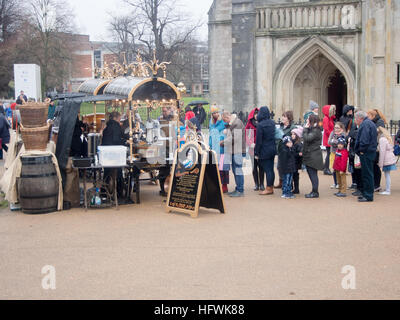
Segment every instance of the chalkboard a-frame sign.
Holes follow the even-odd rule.
[[[216,156],[215,152],[209,150],[200,146],[197,142],[189,142],[182,146],[175,154],[167,201],[167,213],[174,211],[189,214],[194,218],[198,217],[199,206],[212,209],[218,209],[221,213],[225,213],[225,208],[221,183]]]

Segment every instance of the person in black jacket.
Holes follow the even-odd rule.
[[[280,158],[281,171],[283,176],[282,193],[282,198],[287,199],[294,199],[295,197],[292,191],[293,173],[296,172],[296,167],[295,152],[293,146],[293,142],[290,136],[285,136],[282,140],[282,145],[281,149]]]
[[[106,127],[103,132],[102,145],[106,146],[119,145],[125,145],[124,133],[121,127],[120,122],[120,114],[117,112],[112,112],[110,116],[110,118],[106,125]]]
[[[201,105],[197,105],[197,106],[193,108],[193,113],[194,111],[195,116],[197,119],[200,126],[198,129],[201,130],[201,128],[205,120],[207,115],[205,111],[203,106]]]
[[[362,192],[362,196],[359,197],[359,202],[372,202],[374,199],[374,176],[373,167],[376,155],[377,147],[377,129],[374,123],[367,117],[367,113],[361,111],[356,113],[355,120],[359,128],[355,145],[355,152],[360,158],[361,163],[362,185],[363,183]]]
[[[340,119],[340,122],[344,125],[348,139],[347,143],[349,144],[349,171],[352,175],[352,184],[349,189],[357,189],[357,177],[355,172],[354,163],[355,155],[354,150],[354,146],[357,133],[357,127],[354,121],[354,113],[355,109],[354,106],[345,105],[343,109],[343,114]]]
[[[293,143],[293,147],[295,154],[296,170],[293,175],[293,194],[298,194],[300,193],[299,188],[299,180],[300,176],[298,171],[302,169],[303,159],[303,142],[302,144],[303,127],[298,127],[300,128],[293,129],[292,132],[291,136]]]
[[[6,153],[8,150],[7,144],[10,142],[10,135],[9,130],[11,126],[6,118],[3,106],[0,106],[0,138],[1,142],[0,155],[0,160],[3,159],[3,149]]]
[[[275,131],[276,129],[274,121],[270,119],[270,112],[267,106],[260,108],[258,115],[258,123],[256,137],[256,143],[254,152],[255,154],[255,158],[259,160],[259,164],[261,165],[267,176],[267,185],[266,190],[260,192],[260,195],[270,195],[274,193],[273,189],[275,177],[274,168],[274,159],[277,153],[275,139]]]

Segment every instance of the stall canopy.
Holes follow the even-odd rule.
[[[129,101],[144,101],[149,100],[153,101],[172,100],[180,100],[180,93],[173,83],[163,78],[142,78],[127,76],[129,77],[120,77],[113,80],[105,87],[104,94],[109,95],[115,95],[120,97]]]
[[[104,79],[91,79],[86,81],[79,87],[78,92],[90,95],[99,95],[103,94],[105,88],[111,81],[112,80]]]

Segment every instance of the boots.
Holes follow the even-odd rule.
[[[258,194],[262,195],[272,195],[274,194],[274,190],[273,187],[268,187],[267,185],[266,190],[263,191]]]
[[[273,187],[276,189],[282,189],[283,180],[281,179],[279,179],[279,184],[276,186]]]
[[[293,194],[298,194],[300,193],[299,188],[299,177],[298,175],[294,175],[293,178]]]
[[[259,178],[258,174],[258,170],[255,168],[253,171],[253,177],[255,185],[254,190],[255,191],[259,191],[260,189]]]

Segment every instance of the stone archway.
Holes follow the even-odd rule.
[[[273,87],[273,104],[275,107],[275,113],[278,117],[286,110],[293,110],[297,121],[305,110],[303,105],[300,111],[295,105],[300,102],[296,98],[301,90],[307,90],[307,86],[299,89],[298,86],[301,81],[307,80],[306,84],[311,91],[308,97],[303,99],[309,99],[314,100],[320,104],[328,103],[328,86],[333,73],[338,69],[345,79],[347,91],[346,98],[349,104],[355,104],[356,95],[355,88],[355,66],[347,57],[320,37],[311,37],[302,42],[290,51],[287,55],[279,64],[274,75]]]

